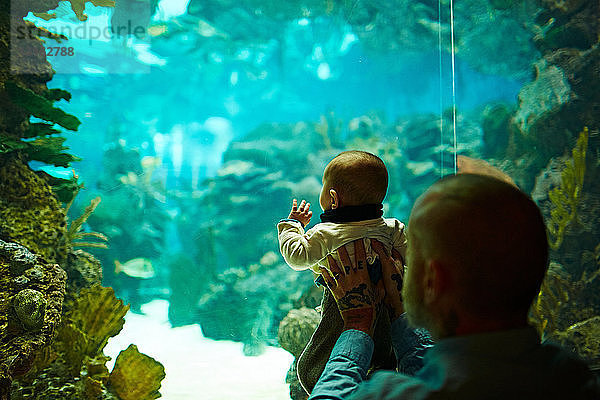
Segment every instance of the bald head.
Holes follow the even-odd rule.
[[[435,183],[416,202],[410,217],[409,230],[425,259],[436,259],[449,266],[456,305],[469,314],[481,317],[507,317],[519,315],[525,316],[538,291],[546,271],[548,258],[548,246],[544,221],[535,203],[516,187],[491,177],[471,174],[460,174],[447,177]]]

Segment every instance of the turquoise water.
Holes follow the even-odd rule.
[[[279,351],[278,325],[291,309],[317,306],[319,298],[310,272],[292,272],[279,254],[275,226],[278,220],[287,216],[292,197],[305,198],[317,207],[323,167],[342,150],[359,149],[377,153],[389,167],[390,185],[384,206],[386,215],[406,221],[415,198],[437,178],[454,170],[455,155],[484,159],[511,176],[522,189],[533,196],[549,220],[554,205],[548,198],[550,188],[561,188],[561,173],[584,126],[590,127],[585,196],[578,223],[568,223],[563,246],[553,250],[552,261],[577,281],[598,269],[600,234],[596,218],[598,138],[597,95],[574,83],[579,79],[596,86],[584,60],[575,73],[551,54],[561,48],[587,49],[598,44],[558,36],[547,23],[557,8],[539,9],[534,1],[512,2],[462,1],[455,5],[452,33],[448,1],[267,1],[147,2],[134,19],[122,7],[130,2],[119,0],[115,8],[86,5],[85,29],[77,34],[74,29],[83,23],[75,19],[66,2],[61,2],[56,19],[45,22],[31,14],[27,18],[51,30],[70,27],[71,39],[60,44],[49,40],[46,46],[73,47],[73,55],[48,57],[56,72],[48,87],[70,91],[73,100],[56,104],[83,121],[78,131],[63,134],[71,153],[83,158],[66,169],[30,163],[59,177],[77,174],[84,185],[69,212],[75,219],[96,195],[102,200],[83,228],[108,236],[108,249],[86,249],[103,263],[103,283],[132,306],[129,335],[149,320],[142,319],[149,304],[170,304],[161,328],[186,329],[186,341],[196,332],[203,347],[215,339],[238,343],[240,358],[276,354],[281,381],[285,379],[288,360]],[[572,305],[555,306],[554,327],[557,331],[598,314],[598,301],[583,290],[574,299],[585,306],[575,321],[565,316]],[[144,33],[141,37],[91,36],[95,27],[105,32],[115,14],[129,16]],[[132,269],[120,273],[114,264],[142,258],[152,263],[152,274],[141,278]],[[245,398],[265,398],[259,389],[244,381]],[[159,348],[146,351],[158,358],[170,356]],[[564,24],[581,10],[561,13]],[[210,398],[240,398],[238,393],[219,396]],[[185,382],[185,378],[170,378],[172,382]],[[180,393],[170,398],[192,398]]]

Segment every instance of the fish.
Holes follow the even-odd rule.
[[[169,33],[168,25],[166,24],[155,24],[157,25],[153,25],[149,26],[147,30],[150,35],[150,36],[154,37],[166,35]]]
[[[115,260],[115,274],[123,273],[128,276],[135,278],[142,279],[149,279],[154,277],[155,273],[154,269],[150,260],[145,258],[134,258],[122,264],[117,260]]]

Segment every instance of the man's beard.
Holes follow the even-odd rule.
[[[411,279],[411,282],[405,281],[402,290],[403,303],[409,325],[414,328],[423,328],[427,330],[437,339],[455,335],[458,318],[456,313],[453,309],[446,313],[435,315],[426,306],[424,300],[424,290],[421,284],[422,280],[416,279]]]
[[[421,284],[422,280],[421,277],[415,276],[410,276],[410,280],[405,281],[402,290],[402,299],[408,322],[413,328],[424,328],[430,331],[433,327],[433,317],[425,305],[424,300],[424,289]]]

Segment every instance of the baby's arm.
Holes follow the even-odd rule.
[[[395,259],[399,259],[405,265],[406,257],[407,241],[406,228],[404,224],[398,220],[394,219],[394,229],[392,237],[392,255]]]
[[[295,270],[304,270],[309,268],[323,258],[327,253],[326,247],[322,233],[318,225],[317,225],[305,233],[304,229],[300,221],[293,219],[284,219],[279,222],[277,226],[280,251],[288,265]]]

